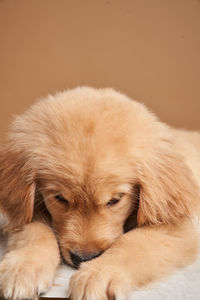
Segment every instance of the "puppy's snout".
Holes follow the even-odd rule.
[[[101,252],[91,252],[86,254],[82,253],[82,254],[74,252],[71,252],[70,250],[70,256],[72,261],[74,265],[74,266],[79,267],[79,265],[83,262],[85,262],[93,259],[101,255],[102,254],[102,250]]]

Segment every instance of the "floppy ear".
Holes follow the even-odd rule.
[[[12,146],[7,145],[5,148],[0,150],[0,210],[8,217],[9,223],[7,229],[12,230],[16,229],[25,224],[31,222],[33,214],[35,186],[33,172],[30,164],[23,153],[14,151]]]
[[[140,188],[140,200],[137,218],[138,225],[141,226],[145,224],[176,223],[182,219],[182,217],[191,217],[197,209],[198,201],[200,197],[199,189],[193,178],[192,172],[186,164],[181,156],[173,149],[172,145],[168,145],[167,147],[163,147],[152,154],[147,161],[143,161],[143,165],[140,170],[139,180]]]

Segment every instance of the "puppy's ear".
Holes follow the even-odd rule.
[[[167,146],[154,152],[154,155],[150,156],[147,162],[143,161],[143,165],[140,171],[140,200],[137,218],[138,225],[141,226],[145,224],[174,223],[179,222],[184,217],[191,217],[197,209],[198,201],[200,196],[198,187],[193,178],[193,174],[180,155],[174,151],[172,146]]]
[[[24,154],[16,151],[12,150],[13,146],[6,146],[5,148],[0,150],[0,209],[8,218],[9,222],[8,226],[8,230],[16,229],[21,226],[30,222],[31,222],[33,214],[34,202],[35,187],[33,171]]]

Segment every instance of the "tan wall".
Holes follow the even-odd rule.
[[[0,138],[2,138],[13,114],[20,113],[38,98],[62,89],[69,88],[79,85],[88,85],[100,87],[112,86],[145,103],[160,116],[162,120],[176,126],[194,129],[200,128],[200,1],[194,0],[73,0],[0,0]]]

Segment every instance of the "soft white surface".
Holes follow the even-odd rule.
[[[194,300],[200,300],[200,254],[198,260],[194,263],[186,268],[179,270],[170,277],[163,282],[157,283],[145,290],[133,292],[129,299],[132,300]],[[55,286],[44,296],[49,297],[66,297],[66,291],[68,286],[69,280],[74,271],[73,269],[67,266],[61,266],[58,273],[55,283],[58,286]]]
[[[189,300],[200,300],[200,255],[196,262],[186,268],[179,270],[166,280],[160,283],[155,283],[152,287],[142,291],[135,292],[130,296],[130,300]],[[76,271],[68,266],[62,265],[58,270],[54,285],[51,289],[45,296],[48,297],[66,297],[66,292],[71,275]],[[2,258],[2,254],[5,248],[5,241],[0,236],[0,259]]]

